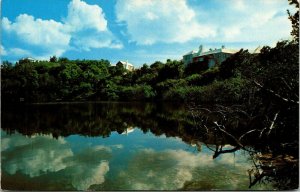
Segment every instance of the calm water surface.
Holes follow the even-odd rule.
[[[215,145],[208,140],[204,141],[194,132],[190,122],[185,118],[186,111],[184,106],[165,106],[149,104],[88,103],[90,104],[59,104],[22,106],[6,108],[3,112],[2,117],[1,144],[1,184],[3,189],[16,190],[175,190],[179,189],[202,190],[220,189],[227,190],[248,190],[249,182],[248,171],[253,165],[248,153],[242,150],[231,153],[223,154],[213,159]],[[258,184],[250,189],[273,189],[270,184]],[[232,148],[229,144],[223,148]]]

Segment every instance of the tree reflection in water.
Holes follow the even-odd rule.
[[[253,162],[253,168],[248,170],[249,176],[249,188],[261,182],[272,182],[277,189],[293,189],[298,188],[298,147],[297,140],[293,143],[287,141],[290,135],[280,136],[273,133],[266,135],[268,131],[264,129],[266,123],[270,123],[270,121],[264,117],[252,117],[246,113],[238,106],[229,107],[219,106],[214,106],[204,107],[200,106],[188,107],[181,104],[126,103],[66,103],[62,104],[53,104],[14,106],[4,106],[2,111],[2,129],[9,133],[19,132],[25,135],[30,136],[37,134],[52,134],[53,138],[64,137],[75,134],[93,137],[96,136],[109,137],[114,130],[120,134],[127,134],[135,128],[138,127],[145,133],[150,131],[157,136],[164,134],[168,137],[177,137],[201,151],[201,145],[205,145],[214,152],[213,159],[225,153],[232,153],[240,149],[246,150],[250,155]]]
[[[295,136],[298,131],[298,127],[293,125],[297,119],[294,114],[289,117],[286,114],[279,120],[276,127],[275,122],[278,116],[278,112],[276,112],[273,119],[268,118],[272,113],[267,114],[251,115],[241,106],[234,106],[228,107],[217,105],[209,109],[198,106],[189,107],[196,124],[206,130],[207,136],[213,136],[215,143],[215,149],[211,149],[214,153],[213,158],[217,158],[221,154],[234,152],[240,149],[248,151],[253,162],[253,168],[248,170],[250,183],[249,188],[258,183],[267,182],[273,182],[276,188],[281,190],[294,189],[298,189],[299,181],[298,161],[299,157],[298,150],[298,136]],[[222,145],[229,143],[233,146],[231,149],[223,149]],[[286,112],[296,112],[297,107],[293,108],[289,107]],[[290,126],[288,131],[285,127]]]

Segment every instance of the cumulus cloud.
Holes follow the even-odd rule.
[[[133,41],[139,44],[150,45],[158,42],[169,43],[183,43],[195,38],[207,38],[215,35],[215,30],[208,25],[201,24],[197,20],[195,11],[188,6],[185,0],[151,1],[153,0],[127,0],[129,1],[118,0],[116,6],[116,14],[119,22],[124,22],[127,26],[127,31],[131,41]]]
[[[185,0],[152,1],[150,0],[130,0],[128,1],[118,0],[116,6],[116,14],[119,22],[127,25],[127,34],[130,40],[142,45],[150,45],[158,42],[169,43],[184,43],[192,40],[201,42],[268,42],[277,41],[283,38],[288,38],[291,27],[290,23],[287,17],[286,11],[289,7],[287,1],[259,0],[248,1],[246,0],[237,0],[221,1],[213,0],[208,3],[199,2],[196,6],[192,6],[189,1]]]
[[[107,27],[107,21],[101,7],[97,5],[90,5],[80,0],[72,0],[68,6],[68,10],[67,17],[61,21],[39,19],[27,14],[22,14],[16,17],[14,23],[5,17],[2,20],[2,28],[6,33],[15,35],[20,41],[28,46],[32,46],[36,51],[31,54],[37,57],[42,57],[46,56],[47,58],[52,55],[60,56],[66,51],[70,49],[84,50],[88,51],[92,48],[101,48],[105,47],[110,48],[122,48],[122,45],[110,31]],[[17,47],[20,49],[25,49],[22,47]],[[13,50],[9,54],[14,54]]]
[[[35,45],[40,45],[42,44],[46,46],[55,46],[65,48],[69,43],[71,36],[64,31],[63,24],[59,22],[52,20],[48,20],[36,19],[32,16],[25,14],[20,14],[16,19],[14,23],[11,23],[6,17],[2,19],[3,25],[3,29],[9,32],[13,32],[25,42]]]
[[[38,53],[32,53],[28,51],[22,47],[18,47],[10,48],[8,54],[16,56],[31,56],[28,54],[33,54],[34,56],[38,56],[41,54],[49,56],[50,55],[61,55],[64,51],[68,49],[71,37],[71,35],[65,31],[63,23],[52,20],[48,20],[36,19],[33,16],[25,14],[20,14],[15,20],[15,22],[9,21],[5,16],[2,20],[2,26],[4,31],[8,33],[16,36],[20,41],[24,43],[40,49],[38,49]]]
[[[216,22],[219,33],[217,35],[215,40],[226,42],[269,42],[277,41],[283,38],[287,39],[291,30],[290,22],[287,17],[286,10],[289,9],[288,2],[286,1],[275,1],[267,0],[263,1],[259,0],[248,1],[244,0],[233,0],[221,2],[221,6],[225,6],[227,11],[223,11],[216,13],[216,17],[222,18],[222,23]]]
[[[69,3],[68,8],[68,16],[64,20],[65,26],[67,30],[69,30],[72,35],[72,43],[76,48],[81,50],[88,51],[92,48],[105,48],[103,47],[118,49],[122,48],[123,46],[121,42],[117,40],[115,36],[109,30],[107,26],[107,21],[101,7],[97,5],[90,5],[80,0],[74,0]]]
[[[181,43],[180,47],[187,47],[182,51],[191,50],[190,46],[196,42],[205,44],[208,43],[233,43],[247,45],[271,44],[281,39],[286,39],[290,37],[291,25],[287,17],[286,9],[291,9],[287,1],[261,0],[228,0],[224,1],[214,0],[207,1],[167,0],[162,1],[154,0],[117,0],[114,11],[118,25],[113,27],[121,29],[119,34],[128,39],[129,42],[134,42],[138,45],[153,45],[161,43],[152,50],[148,50],[143,59],[150,54],[161,54],[162,56],[153,55],[151,61],[166,58],[169,50],[174,50],[174,46],[168,48],[168,43]],[[43,59],[48,58],[53,55],[60,56],[68,50],[85,51],[100,48],[123,49],[123,44],[109,28],[109,22],[105,16],[103,9],[98,5],[92,5],[87,3],[83,0],[72,0],[66,8],[68,12],[63,19],[58,20],[35,18],[34,16],[26,14],[21,14],[14,19],[2,18],[2,27],[3,31],[5,51],[1,54],[8,58],[12,55],[16,58],[30,56],[39,59]],[[177,58],[181,51],[173,51]],[[14,42],[17,41],[15,45],[8,45],[7,42]],[[128,57],[142,57],[139,55],[132,56],[131,51]],[[159,50],[160,46],[165,46],[164,50]],[[12,39],[7,40],[7,36]]]
[[[107,31],[107,21],[102,10],[102,8],[97,5],[89,5],[83,1],[79,0],[74,0],[69,3],[68,8],[68,15],[66,19],[65,18],[65,23],[74,31],[78,31],[86,29],[94,29],[100,32],[103,31]]]

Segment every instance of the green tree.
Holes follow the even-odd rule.
[[[58,62],[62,63],[66,63],[69,62],[69,59],[65,57],[60,57],[58,60]]]
[[[115,66],[115,70],[113,74],[111,75],[116,76],[122,76],[125,72],[126,74],[126,69],[124,67],[121,63],[119,63]]]
[[[299,1],[297,0],[288,0],[290,5],[294,5],[296,8],[296,12],[293,14],[292,15],[288,9],[287,12],[289,16],[289,18],[292,24],[292,29],[291,34],[293,37],[295,42],[298,43],[299,43]]]
[[[77,96],[72,94],[75,94],[80,82],[80,76],[82,72],[82,71],[79,66],[72,62],[67,62],[69,63],[64,63],[61,67],[61,69],[58,75],[59,80],[60,84],[60,90],[62,98],[66,98],[69,99],[74,97]]]
[[[203,61],[195,62],[191,63],[186,66],[184,70],[184,74],[187,76],[194,74],[198,74],[208,69],[208,61],[206,57]]]
[[[222,79],[226,79],[235,76],[233,75],[237,75],[236,70],[243,62],[248,61],[249,57],[250,57],[250,53],[246,50],[241,49],[240,51],[234,54],[228,58],[223,62],[221,64],[219,68],[220,72],[220,76]]]
[[[123,87],[119,94],[120,94],[120,98],[121,100],[130,101],[138,100],[140,101],[153,99],[155,96],[156,95],[154,91],[151,86],[147,85],[134,85],[136,86]]]
[[[150,72],[150,69],[148,65],[147,64],[143,64],[143,65],[140,70],[141,72],[141,74],[146,74]]]
[[[52,56],[51,58],[50,56],[50,62],[57,62],[57,57],[56,56]]]
[[[39,84],[38,80],[39,76],[35,68],[33,63],[24,63],[20,64],[20,63],[15,66],[16,74],[16,78],[20,81],[21,85],[21,86],[19,89],[19,96],[24,98],[26,102],[31,102],[35,100],[37,96],[37,90],[39,86]]]
[[[166,64],[159,70],[158,75],[158,82],[163,81],[167,79],[178,79],[182,77],[183,73],[183,69],[184,67],[183,62],[174,60],[175,61],[168,59]]]

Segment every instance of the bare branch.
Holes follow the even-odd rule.
[[[275,115],[270,126],[269,130],[267,135],[269,135],[272,130],[274,126],[274,124],[277,118],[280,111],[278,111]]]
[[[299,101],[297,101],[290,99],[285,98],[282,96],[274,92],[273,90],[265,88],[264,86],[255,81],[253,81],[256,85],[272,94],[278,98],[286,102],[299,104]]]
[[[260,132],[260,134],[259,138],[261,138],[263,134],[263,133],[267,128],[268,127],[264,127]]]
[[[217,125],[218,129],[224,133],[229,136],[233,139],[235,140],[235,141],[240,147],[244,148],[244,147],[239,140],[237,140],[234,136],[223,129],[220,127],[223,125],[220,125],[216,122],[213,123],[216,125]]]
[[[244,136],[246,136],[246,135],[256,131],[260,131],[256,129],[252,129],[254,130],[251,130],[245,133],[241,136],[240,137],[238,140],[241,141]]]

